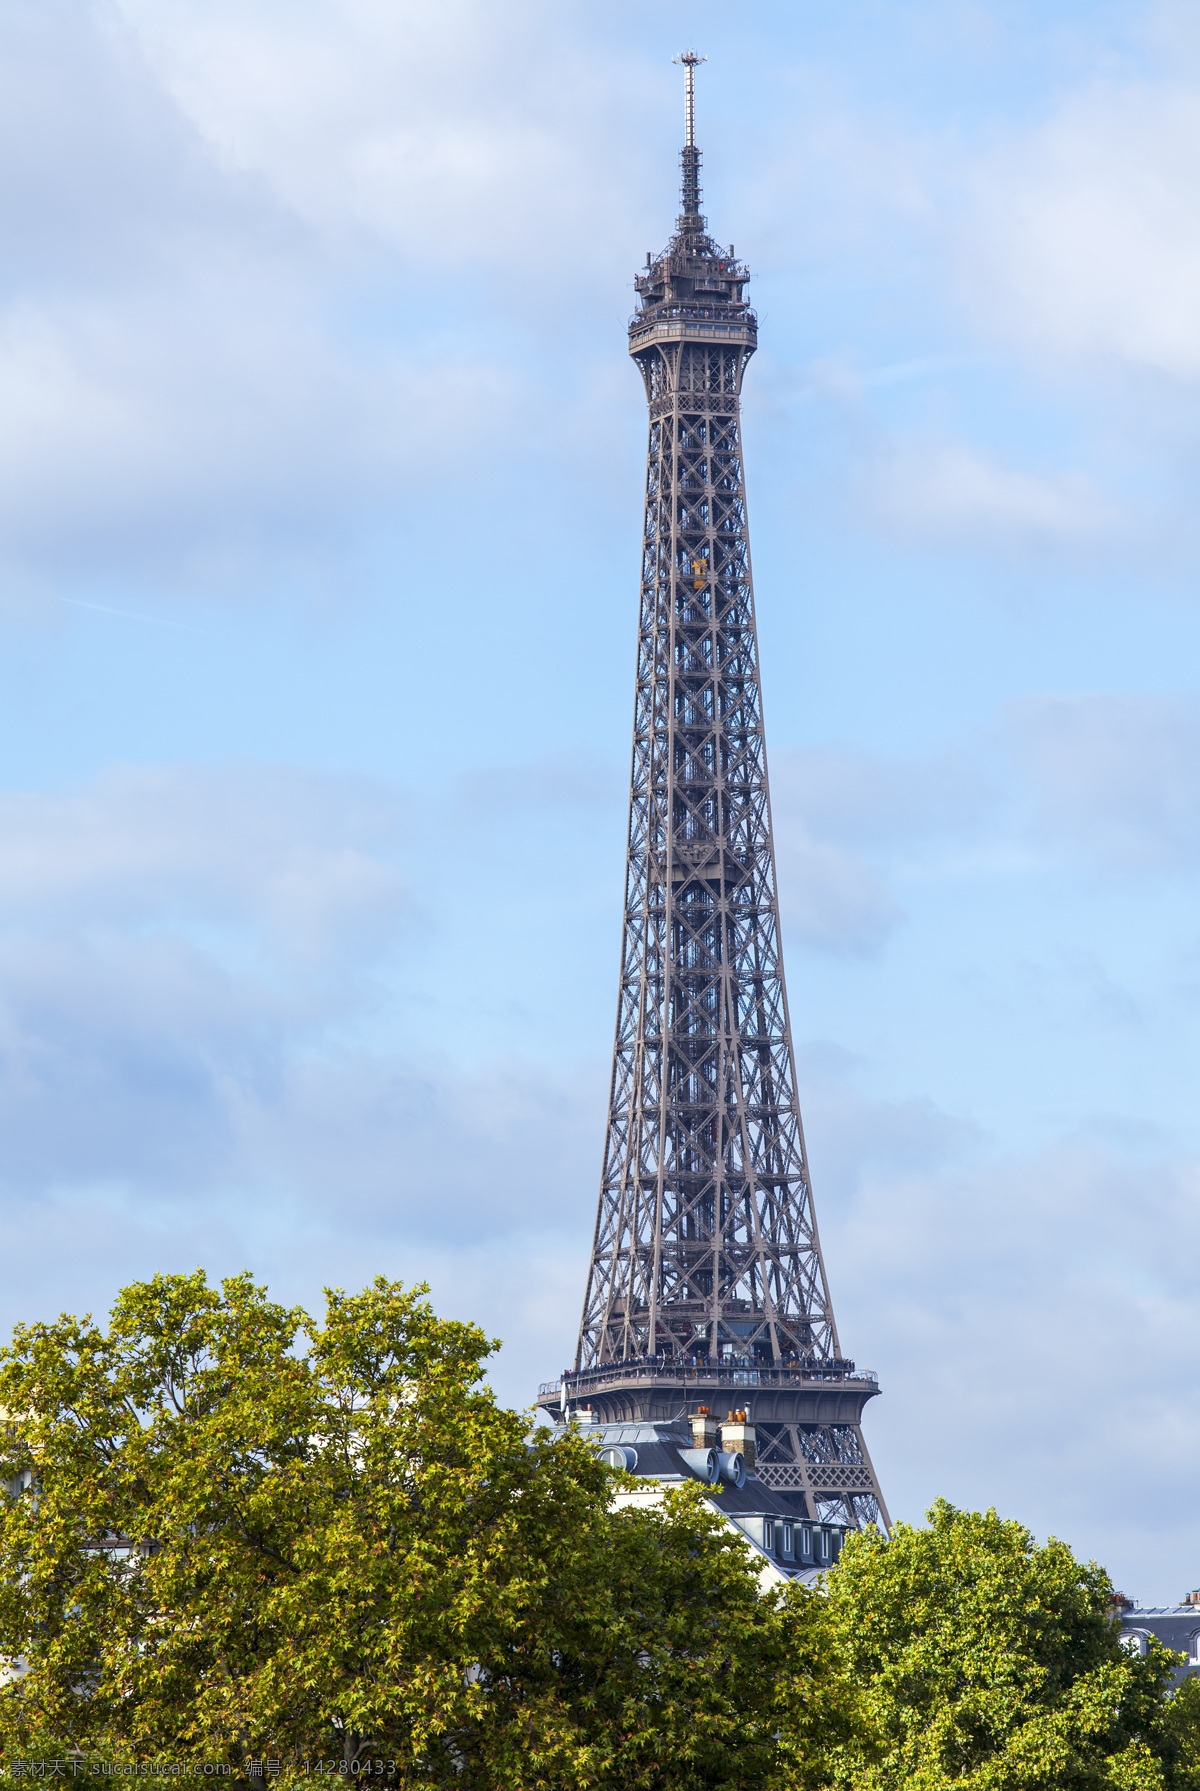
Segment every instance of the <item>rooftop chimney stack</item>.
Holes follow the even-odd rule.
[[[691,1419],[694,1447],[701,1449],[717,1447],[719,1440],[719,1427],[708,1406],[700,1405]]]
[[[754,1425],[750,1423],[745,1410],[731,1411],[726,1421],[720,1424],[721,1449],[731,1454],[740,1453],[744,1459],[747,1473],[754,1474],[756,1457],[756,1434]]]

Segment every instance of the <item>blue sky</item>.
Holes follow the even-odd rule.
[[[431,1282],[439,1304],[504,1336],[495,1384],[522,1405],[571,1352],[594,1210],[615,996],[645,413],[623,339],[636,267],[671,231],[682,111],[674,53],[695,42],[706,213],[751,266],[763,344],[746,382],[746,451],[789,983],[814,1181],[844,1348],[882,1377],[868,1432],[893,1512],[916,1520],[935,1495],[1002,1509],[1104,1561],[1130,1595],[1172,1599],[1200,1580],[1200,1134],[1194,1090],[1200,1047],[1200,20],[1191,5],[907,2],[728,6],[463,0],[7,0],[0,33],[0,1324],[108,1303],[123,1281],[161,1269],[255,1270],[289,1299],[382,1272]]]

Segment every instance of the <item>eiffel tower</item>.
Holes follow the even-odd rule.
[[[557,1419],[586,1404],[602,1422],[678,1418],[697,1406],[745,1408],[757,1430],[757,1474],[804,1516],[888,1525],[886,1509],[861,1431],[862,1410],[879,1386],[841,1353],[810,1189],[783,972],[741,445],[740,391],[758,337],[745,264],[706,233],[694,130],[695,52],[686,52],[682,209],[670,245],[636,276],[638,307],[629,324],[629,350],[645,381],[649,429],[622,957],[607,1136],[593,1249],[574,1368],[542,1388],[538,1404]]]

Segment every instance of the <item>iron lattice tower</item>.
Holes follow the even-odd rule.
[[[622,961],[608,1125],[595,1237],[574,1369],[542,1388],[540,1404],[557,1415],[583,1401],[608,1420],[678,1416],[698,1401],[747,1407],[758,1431],[758,1475],[808,1515],[889,1521],[861,1432],[861,1411],[878,1386],[841,1355],[810,1189],[783,973],[741,446],[740,394],[758,323],[744,296],[749,270],[706,233],[694,132],[694,52],[686,52],[681,214],[671,244],[636,277],[639,306],[629,325],[629,350],[641,372],[650,409]]]

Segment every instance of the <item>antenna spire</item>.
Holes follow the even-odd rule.
[[[685,71],[685,144],[681,153],[682,171],[682,198],[684,218],[690,221],[699,217],[699,152],[695,144],[695,68],[707,60],[692,50],[686,50],[674,59],[676,64],[683,64]]]
[[[685,68],[685,148],[695,149],[694,114],[694,84],[696,67],[707,60],[692,50],[687,50],[674,58],[675,64],[682,64]]]

